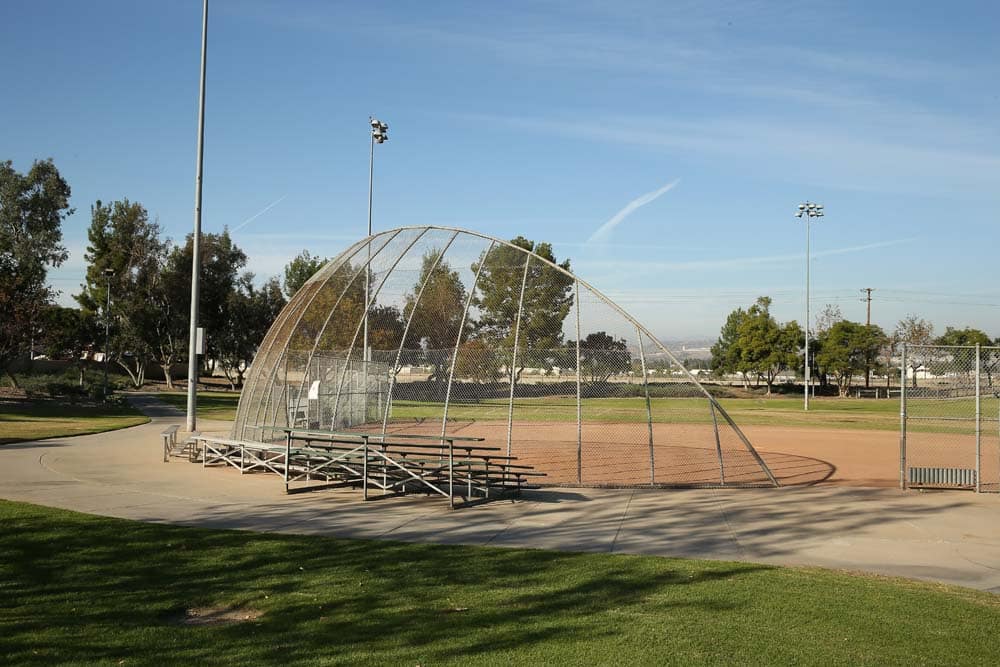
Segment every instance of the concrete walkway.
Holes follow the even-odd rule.
[[[503,501],[451,511],[440,498],[411,497],[364,503],[356,491],[338,490],[286,496],[276,475],[241,475],[234,469],[204,468],[176,459],[164,465],[159,433],[168,423],[183,423],[183,414],[152,399],[139,397],[135,404],[153,417],[149,424],[111,433],[0,446],[0,497],[89,513],[146,521],[275,532],[431,542],[643,554],[747,561],[783,565],[812,565],[940,581],[1000,593],[1000,496],[964,492],[906,493],[888,489],[824,486],[758,490],[653,490],[555,489],[532,492],[519,502]],[[228,432],[228,422],[199,422],[202,432]]]

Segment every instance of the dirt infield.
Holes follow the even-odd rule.
[[[578,463],[577,425],[570,423],[535,422],[514,422],[511,432],[511,453],[523,462],[547,473],[545,484],[580,484],[600,486],[656,484],[686,486],[718,485],[720,481],[720,453],[725,484],[751,486],[769,484],[767,477],[733,431],[722,424],[718,445],[711,426],[694,424],[654,424],[652,453],[649,446],[649,430],[646,424],[584,424],[580,437],[580,458]],[[899,437],[897,432],[853,430],[749,426],[742,429],[782,485],[829,484],[850,486],[891,487],[899,484]],[[507,424],[501,421],[473,421],[449,425],[448,434],[485,438],[483,445],[506,448]],[[440,435],[440,424],[415,421],[393,423],[389,431]]]
[[[851,486],[890,487],[899,485],[899,434],[891,431],[879,431],[748,426],[742,429],[783,484],[804,484],[820,482]]]

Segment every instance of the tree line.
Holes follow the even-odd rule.
[[[869,386],[872,375],[885,376],[887,387],[899,363],[901,345],[1000,346],[1000,338],[993,340],[983,331],[969,327],[960,328],[948,326],[943,334],[935,337],[933,324],[912,313],[899,321],[891,333],[887,333],[879,326],[854,322],[843,318],[839,308],[829,304],[817,318],[814,329],[810,329],[809,352],[810,373],[823,385],[835,385],[840,396],[846,396],[859,378],[863,379],[865,387]],[[769,395],[777,378],[787,372],[804,376],[804,332],[798,322],[779,323],[770,313],[771,298],[762,296],[748,309],[738,308],[730,313],[711,352],[710,368],[717,374],[738,374],[745,385],[765,383]],[[942,359],[931,350],[913,348],[907,354],[907,367],[915,387],[919,369],[946,372]]]
[[[25,175],[17,172],[11,162],[0,163],[0,367],[16,388],[12,365],[36,347],[52,358],[76,360],[82,383],[88,357],[98,350],[137,387],[143,386],[148,367],[159,365],[169,388],[174,386],[173,367],[187,362],[193,242],[190,233],[181,243],[165,237],[159,224],[141,203],[127,199],[92,204],[85,256],[86,274],[72,308],[55,305],[56,294],[47,284],[48,269],[60,266],[69,256],[62,242],[62,222],[75,211],[69,204],[71,190],[51,160],[36,161]],[[392,364],[394,353],[433,367],[431,381],[443,379],[460,330],[455,373],[486,382],[519,380],[525,367],[575,367],[577,341],[565,339],[562,328],[574,302],[569,260],[558,262],[550,245],[519,237],[482,254],[469,268],[480,278],[472,295],[438,249],[425,252],[417,279],[399,307],[371,301],[367,308],[370,347]],[[247,267],[247,256],[225,232],[201,234],[200,324],[206,329],[206,353],[200,361],[210,373],[220,369],[234,389],[240,386],[261,340],[286,302],[301,289],[312,305],[303,314],[291,340],[291,349],[339,351],[360,347],[357,328],[365,313],[363,267],[346,261],[322,281],[308,281],[328,260],[304,251],[285,266],[283,284],[273,277],[259,284]],[[631,371],[632,359],[626,342],[602,331],[592,331],[579,342],[581,371],[590,382],[604,382],[613,374]],[[533,252],[552,263],[528,261],[522,250]],[[111,341],[105,351],[105,326]]]
[[[420,260],[420,270],[402,298],[402,306],[372,305],[368,311],[368,333],[372,361],[387,365],[393,373],[404,363],[430,367],[429,382],[446,380],[454,363],[454,375],[481,383],[519,382],[525,368],[575,368],[577,342],[564,336],[564,323],[575,301],[569,260],[558,262],[549,243],[538,243],[520,236],[482,253],[468,268],[477,278],[473,294],[438,247],[425,251]],[[348,354],[359,349],[360,324],[364,316],[365,272],[362,265],[347,260],[338,265],[328,277],[305,286],[311,305],[304,310],[288,347],[311,354],[318,350]],[[581,372],[588,383],[606,382],[611,375],[631,370],[631,354],[625,341],[600,330],[584,335],[579,343]],[[376,297],[383,287],[379,278],[369,286]],[[523,251],[533,252],[552,264],[531,260]]]
[[[149,364],[160,365],[168,386],[173,387],[173,366],[187,361],[193,243],[189,234],[181,244],[164,237],[159,225],[142,204],[126,199],[110,202],[97,201],[91,206],[84,282],[74,297],[78,308],[55,305],[56,294],[47,284],[48,269],[60,266],[69,256],[62,242],[62,222],[75,210],[69,206],[71,188],[50,159],[36,161],[25,175],[17,172],[10,161],[0,163],[0,369],[16,389],[18,382],[11,368],[35,348],[52,358],[74,360],[80,372],[80,384],[90,354],[102,349],[109,362],[125,373],[136,388],[143,385]],[[205,361],[208,371],[221,370],[233,387],[239,386],[261,338],[287,300],[287,291],[297,289],[317,267],[318,260],[305,253],[289,264],[284,287],[273,277],[257,287],[254,274],[246,270],[247,256],[226,232],[201,235],[202,259],[200,321],[208,332]],[[104,350],[105,327],[109,328],[110,349]]]

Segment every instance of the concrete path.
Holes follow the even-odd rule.
[[[895,490],[829,486],[786,488],[775,490],[653,490],[555,489],[532,492],[519,502],[503,501],[451,511],[439,498],[411,497],[364,503],[355,491],[341,490],[285,495],[279,477],[261,474],[241,476],[235,469],[205,468],[176,459],[164,465],[159,433],[168,423],[183,423],[183,414],[150,398],[141,398],[135,403],[153,417],[150,424],[105,434],[0,446],[0,497],[90,513],[146,521],[275,532],[431,542],[643,554],[747,561],[783,565],[811,565],[939,581],[1000,593],[1000,496],[964,492],[904,493]],[[228,422],[199,422],[202,432],[228,432]]]

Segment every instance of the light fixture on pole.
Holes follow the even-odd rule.
[[[809,406],[810,374],[809,351],[809,334],[810,280],[810,236],[809,232],[811,219],[825,216],[822,205],[810,202],[806,202],[799,205],[796,217],[805,218],[806,226],[806,306],[805,329],[805,369],[804,410],[808,412]]]
[[[372,236],[372,220],[374,157],[374,147],[376,143],[381,144],[388,140],[388,124],[370,116],[371,138],[369,180],[368,215],[368,237]],[[367,252],[367,259],[365,273],[365,280],[364,297],[365,301],[363,345],[363,356],[365,396],[367,401],[367,366],[370,359],[368,327],[371,246],[369,241]],[[366,420],[367,418],[367,403],[366,404]]]
[[[106,306],[104,315],[105,323],[105,341],[103,361],[104,370],[103,387],[102,397],[106,400],[108,395],[108,368],[110,352],[110,346],[109,342],[110,338],[110,316],[111,294],[111,279],[116,272],[110,268],[105,268],[103,272],[106,282]]]
[[[192,240],[192,270],[189,342],[187,407],[187,430],[193,433],[196,429],[196,387],[199,370],[198,320],[199,316],[201,256],[200,251],[201,229],[204,132],[205,91],[207,44],[208,0],[203,1],[203,11],[198,126],[194,228]]]

